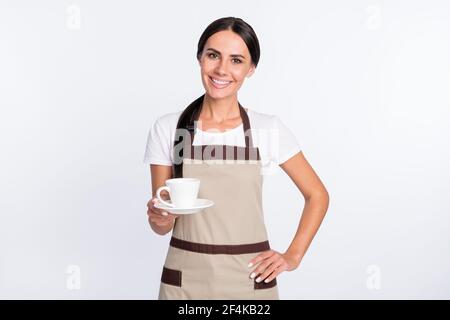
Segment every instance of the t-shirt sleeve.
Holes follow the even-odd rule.
[[[149,130],[145,152],[143,162],[148,164],[152,164],[172,166],[172,162],[170,152],[171,152],[170,137],[170,128],[163,122],[161,118],[158,118],[153,124]]]
[[[296,137],[290,129],[280,120],[278,116],[273,116],[273,133],[272,138],[271,157],[273,162],[279,165],[290,159],[294,155],[301,151],[301,148]]]

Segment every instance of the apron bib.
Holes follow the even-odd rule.
[[[161,279],[159,299],[278,299],[278,287],[275,279],[268,283],[257,283],[248,276],[254,267],[247,268],[249,261],[260,253],[270,249],[265,226],[262,205],[262,187],[261,164],[258,148],[253,147],[249,118],[244,108],[239,104],[246,142],[246,147],[222,145],[192,145],[194,132],[185,146],[182,171],[185,178],[196,178],[200,180],[200,187],[198,197],[212,200],[215,204],[199,213],[181,216],[176,219]]]

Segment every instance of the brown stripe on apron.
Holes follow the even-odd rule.
[[[262,205],[262,187],[261,164],[259,149],[254,147],[248,115],[244,108],[239,104],[246,142],[245,147],[220,145],[192,145],[195,132],[191,133],[190,145],[185,145],[183,164],[183,177],[193,177],[201,180],[198,197],[213,200],[215,204],[199,213],[180,216],[176,220],[161,279],[159,299],[278,299],[278,287],[275,279],[268,283],[257,283],[248,276],[252,270],[247,267],[250,260],[260,253],[270,249],[265,226]]]

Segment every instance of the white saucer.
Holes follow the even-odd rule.
[[[175,214],[190,214],[200,212],[204,209],[210,207],[215,204],[212,200],[197,198],[193,206],[188,208],[182,208],[170,207],[158,201],[155,205],[156,208],[165,210],[168,212]],[[165,200],[166,202],[171,203],[171,200]]]

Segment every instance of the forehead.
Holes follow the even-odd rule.
[[[225,30],[218,32],[209,37],[205,45],[205,49],[209,48],[213,48],[219,51],[224,55],[235,54],[240,54],[246,57],[248,57],[250,54],[246,45],[242,38],[237,34],[230,30]]]

